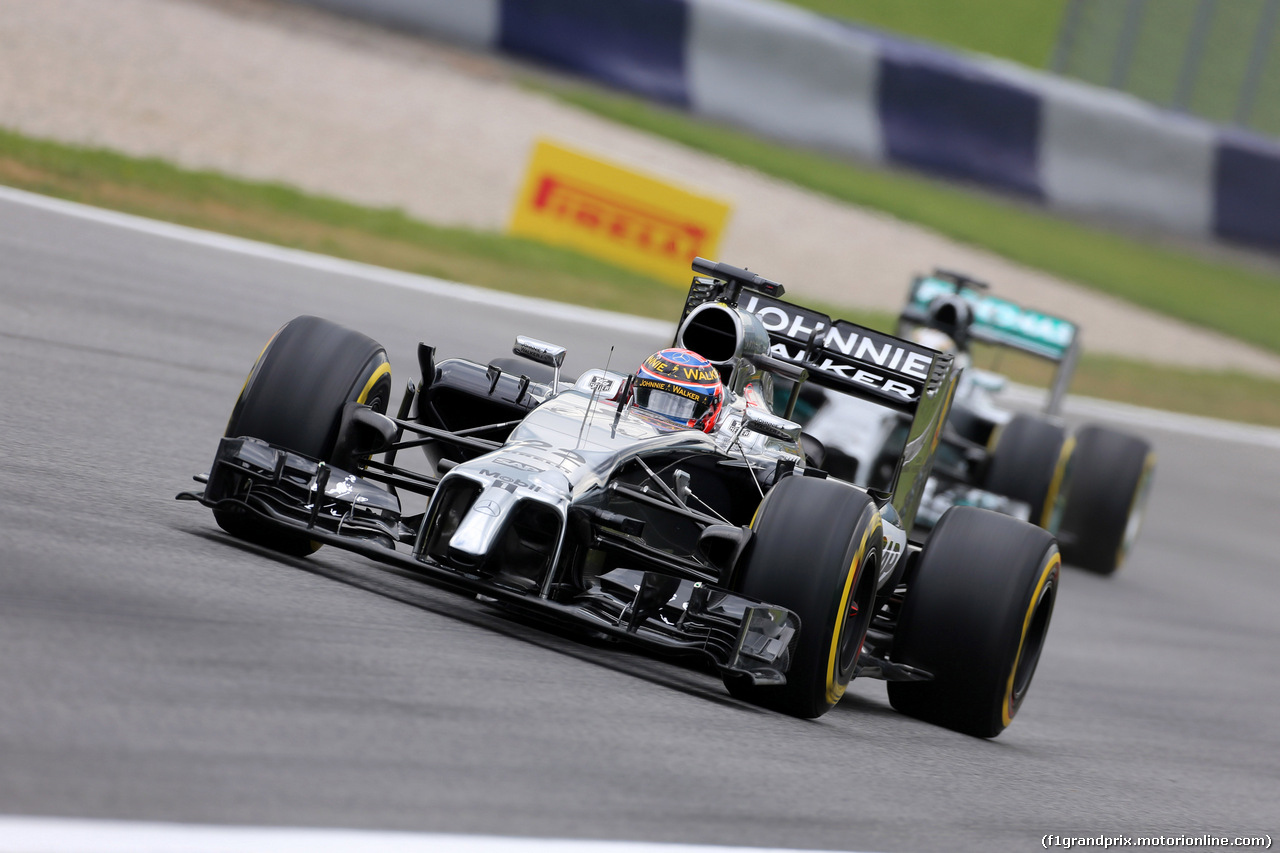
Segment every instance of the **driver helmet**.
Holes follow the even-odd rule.
[[[973,321],[973,310],[964,298],[958,295],[946,295],[935,298],[928,306],[928,327],[945,334],[953,341],[957,351],[968,351],[969,328]]]
[[[714,429],[725,398],[724,388],[718,371],[709,361],[696,353],[686,349],[668,348],[650,355],[640,366],[635,375],[632,390],[633,405],[642,411],[674,426],[687,427],[709,432]]]

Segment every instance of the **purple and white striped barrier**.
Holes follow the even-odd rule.
[[[966,56],[864,30],[769,0],[301,0],[310,4],[534,60],[786,141],[982,184],[1062,210],[1125,220],[1181,234],[1219,238],[1280,251],[1280,143],[1159,109],[1133,97],[996,60]]]

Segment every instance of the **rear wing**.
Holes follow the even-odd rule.
[[[693,279],[685,309],[685,316],[697,305],[711,301],[722,302],[758,317],[769,336],[771,357],[807,370],[807,381],[833,391],[858,397],[901,413],[911,420],[906,446],[891,487],[891,502],[909,532],[930,473],[941,429],[949,411],[958,376],[953,367],[953,357],[917,343],[781,300],[782,286],[742,269],[698,259],[693,268],[708,277]]]
[[[1056,371],[1046,410],[1047,414],[1058,414],[1079,358],[1079,327],[1071,321],[1031,309],[989,294],[985,283],[954,272],[936,269],[932,275],[915,277],[909,290],[906,304],[899,317],[897,331],[899,335],[907,335],[916,327],[929,325],[929,305],[939,296],[958,295],[968,303],[974,313],[969,333],[972,338],[990,344],[1012,348],[1055,363]]]

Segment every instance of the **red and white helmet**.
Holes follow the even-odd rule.
[[[633,405],[643,411],[673,425],[699,429],[707,433],[714,429],[724,402],[725,393],[718,371],[708,360],[689,350],[670,347],[653,354],[644,361],[637,371],[632,387]]]

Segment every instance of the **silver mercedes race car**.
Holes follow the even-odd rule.
[[[1075,323],[990,295],[986,284],[959,273],[941,270],[914,279],[896,333],[955,352],[963,369],[933,471],[917,521],[929,528],[952,506],[975,505],[1025,519],[1055,533],[1066,562],[1104,575],[1116,572],[1131,550],[1140,529],[1155,467],[1155,455],[1149,442],[1140,437],[1091,423],[1071,433],[1058,417],[1080,354],[1080,329]],[[806,430],[827,446],[828,468],[864,486],[879,486],[891,475],[894,458],[904,439],[901,421],[859,401],[811,389],[802,396],[801,420]],[[1013,349],[1053,363],[1055,371],[1042,413],[1014,413],[998,403],[995,396],[1006,386],[1006,377],[967,365],[971,342]]]
[[[298,317],[276,332],[249,373],[201,491],[178,496],[210,507],[223,530],[240,539],[299,557],[330,544],[408,570],[424,580],[534,617],[668,654],[695,656],[713,667],[733,696],[794,715],[816,718],[837,703],[855,675],[885,679],[895,709],[974,735],[992,738],[1008,725],[1025,697],[1042,649],[1057,593],[1060,559],[1053,536],[1029,523],[972,507],[955,507],[939,518],[926,547],[911,537],[957,382],[951,355],[783,302],[783,286],[731,265],[699,260],[672,348],[657,353],[631,374],[593,368],[570,382],[560,374],[565,348],[520,336],[510,357],[486,363],[439,357],[431,346],[419,344],[420,381],[410,383],[393,417],[387,415],[392,386],[385,350],[371,338],[316,317]],[[906,437],[884,489],[859,488],[822,470],[822,449],[792,419],[807,384],[866,401],[901,416]],[[418,470],[396,459],[410,449],[426,451]]]

